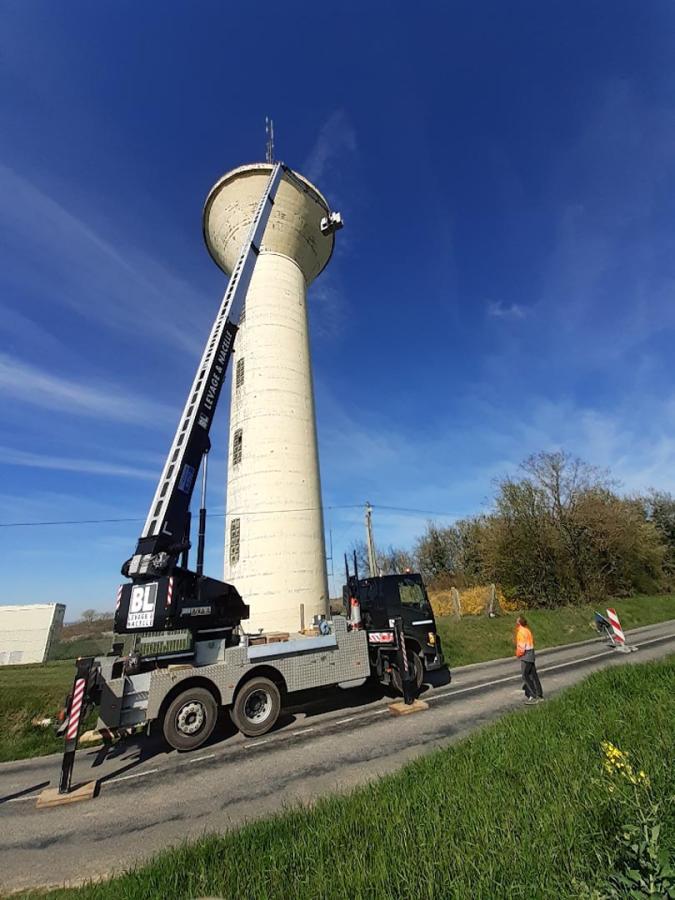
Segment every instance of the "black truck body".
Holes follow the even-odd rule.
[[[434,615],[422,577],[417,573],[405,573],[359,579],[357,575],[349,575],[347,583],[343,588],[343,602],[346,616],[352,607],[352,598],[359,601],[363,625],[369,635],[369,648],[371,656],[371,668],[384,683],[391,683],[400,691],[400,677],[397,669],[390,665],[390,656],[380,652],[386,647],[381,638],[392,630],[394,620],[401,616],[408,655],[418,687],[423,681],[425,672],[442,669],[445,665],[440,638],[438,634]]]

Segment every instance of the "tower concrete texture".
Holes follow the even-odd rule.
[[[307,288],[330,260],[335,236],[321,234],[320,222],[330,211],[321,193],[301,175],[285,172],[261,244],[235,343],[230,417],[225,548],[225,580],[234,584],[252,611],[245,630],[299,630],[302,608],[306,623],[311,623],[314,615],[327,612],[328,594],[318,453],[307,315]],[[232,271],[271,172],[271,164],[255,164],[240,167],[224,175],[213,187],[206,200],[203,223],[205,241],[212,258],[228,276]]]

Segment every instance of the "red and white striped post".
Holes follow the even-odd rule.
[[[617,612],[612,608],[608,608],[607,611],[608,619],[612,628],[613,634],[613,638],[616,644],[622,646],[626,646],[626,640]]]
[[[84,708],[86,704],[86,693],[93,661],[93,657],[84,657],[77,660],[77,666],[76,675],[69,701],[67,713],[67,725],[65,735],[65,746],[58,792],[62,794],[70,793],[72,775],[77,745],[81,728]]]
[[[413,704],[416,698],[416,686],[411,675],[405,640],[404,629],[402,617],[396,617],[394,620],[394,628],[398,643],[398,666],[401,677],[404,702],[407,706]]]

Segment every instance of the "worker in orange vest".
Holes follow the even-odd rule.
[[[527,697],[525,703],[532,704],[543,701],[543,693],[540,681],[536,670],[534,644],[534,639],[525,617],[519,616],[516,623],[515,641],[516,645],[516,656],[521,660],[521,668]]]

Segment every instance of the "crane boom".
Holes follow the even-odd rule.
[[[280,161],[273,168],[253,219],[250,230],[231,276],[205,348],[184,408],[134,555],[125,565],[123,570],[129,577],[153,575],[165,570],[186,545],[186,522],[198,470],[204,455],[210,448],[209,433],[231,355],[240,316],[260,248],[261,242],[285,168]]]

